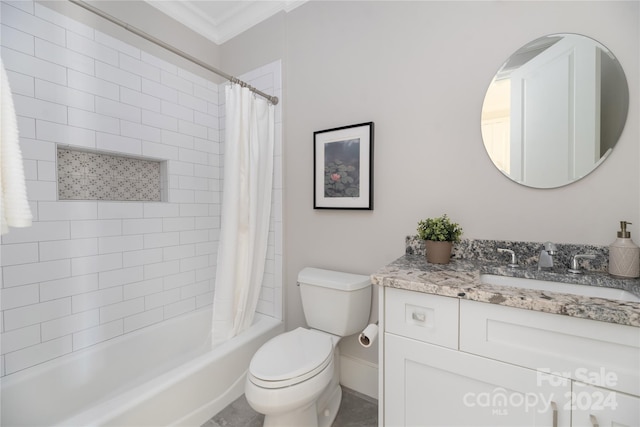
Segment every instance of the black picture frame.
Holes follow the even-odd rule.
[[[332,209],[373,210],[373,184],[374,122],[362,123],[314,132],[314,209]]]

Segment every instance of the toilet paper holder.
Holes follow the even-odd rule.
[[[370,324],[359,334],[358,340],[361,346],[367,348],[371,346],[376,339],[378,334],[378,322]]]

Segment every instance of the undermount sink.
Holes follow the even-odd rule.
[[[526,289],[572,294],[580,296],[602,298],[632,302],[640,302],[640,297],[621,289],[609,288],[594,286],[574,284],[550,281],[494,275],[495,274],[481,274],[480,279],[482,283],[493,285],[508,286]]]

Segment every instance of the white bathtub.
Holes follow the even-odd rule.
[[[4,377],[0,396],[2,401],[1,418],[3,427],[24,426],[171,426],[200,426],[243,393],[244,381],[251,357],[263,343],[284,330],[283,322],[258,314],[251,329],[212,350],[210,344],[211,310],[202,310],[113,339],[101,344]]]

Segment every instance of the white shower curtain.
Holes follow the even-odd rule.
[[[0,235],[9,232],[9,227],[27,227],[32,225],[32,214],[28,203],[22,156],[19,141],[18,123],[7,73],[0,58]]]
[[[212,331],[213,343],[217,344],[238,334],[251,325],[259,297],[266,259],[272,196],[274,141],[274,107],[265,100],[257,97],[247,88],[234,84],[225,87],[226,110],[223,195],[221,218],[221,228],[214,293]]]

